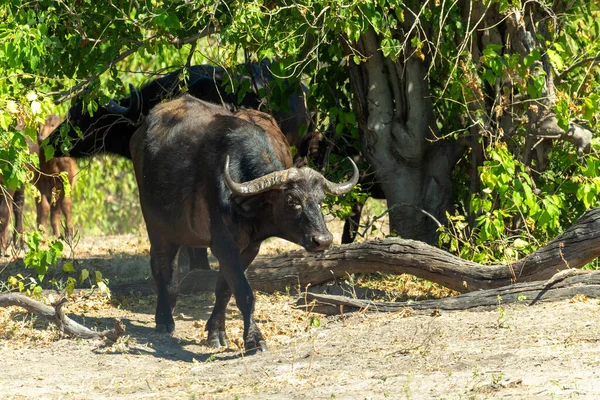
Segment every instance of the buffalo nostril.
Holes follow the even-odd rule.
[[[321,234],[313,236],[313,241],[317,248],[321,249],[325,249],[329,247],[331,244],[333,240],[333,236],[329,233],[325,234]]]

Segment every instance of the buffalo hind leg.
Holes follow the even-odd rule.
[[[189,261],[189,266],[190,270],[196,269],[205,270],[211,270],[210,265],[208,259],[208,253],[207,248],[196,248],[188,247]]]
[[[157,305],[155,317],[156,327],[156,331],[160,332],[173,333],[175,329],[175,325],[172,313],[177,301],[178,293],[178,269],[176,263],[179,246],[168,242],[161,238],[154,238],[150,237],[151,245],[150,253],[152,273],[157,287]]]
[[[228,345],[225,328],[225,320],[226,308],[232,294],[231,288],[234,288],[236,303],[242,314],[244,321],[244,340],[246,352],[254,352],[258,350],[265,351],[267,347],[260,331],[253,318],[255,298],[252,290],[245,276],[244,272],[257,255],[260,248],[260,242],[251,245],[241,254],[239,262],[235,262],[230,251],[213,248],[213,253],[219,259],[220,269],[215,290],[215,305],[212,313],[206,325],[209,345],[216,348]],[[235,265],[241,265],[241,271]]]
[[[72,198],[67,196],[63,195],[59,202],[61,211],[65,218],[66,230],[65,234],[65,238],[69,239],[73,238],[74,232],[72,221]]]
[[[55,203],[51,205],[50,212],[50,218],[52,230],[54,237],[59,237],[60,235],[60,221],[62,213],[58,204]]]
[[[12,211],[12,193],[9,193],[7,189],[0,187],[0,255],[4,256],[8,256],[7,247],[8,249],[9,225],[10,218]]]
[[[205,328],[208,333],[208,342],[209,346],[219,349],[221,347],[229,347],[226,334],[225,325],[225,315],[227,304],[228,304],[232,294],[231,290],[222,273],[219,272],[215,290],[215,302],[212,314],[206,324]]]

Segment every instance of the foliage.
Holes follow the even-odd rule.
[[[506,86],[490,115],[475,111],[471,116],[473,124],[481,126],[486,135],[480,141],[487,144],[483,149],[485,162],[478,168],[482,191],[474,193],[469,191],[471,175],[465,172],[470,168],[470,154],[461,161],[455,172],[457,213],[448,216],[448,227],[440,234],[440,242],[462,257],[482,262],[499,262],[516,259],[529,253],[570,226],[587,209],[600,206],[599,136],[593,139],[591,153],[578,155],[579,150],[564,142],[555,141],[548,155],[547,165],[540,165],[534,160],[530,166],[524,165],[523,154],[529,128],[527,124],[529,113],[539,111],[538,99],[542,98],[546,77],[544,71],[535,68],[536,63],[547,56],[556,73],[554,80],[557,100],[554,109],[560,127],[567,129],[570,120],[577,120],[597,133],[600,127],[597,87],[600,83],[600,68],[592,61],[600,52],[600,14],[597,6],[589,2],[573,2],[573,7],[564,17],[549,24],[550,38],[545,43],[548,49],[545,54],[536,48],[522,59],[516,54],[504,54],[502,46],[490,44],[483,50],[481,59],[474,62],[465,58],[459,63],[464,73],[448,85],[445,98],[458,100],[457,104],[467,104],[484,99],[489,87],[496,87],[501,82],[511,82],[517,93],[512,93]],[[503,132],[500,121],[508,113],[517,123],[515,132]],[[497,129],[490,129],[491,121],[497,121]],[[515,101],[514,98],[528,98],[534,101]]]
[[[131,161],[113,156],[103,156],[78,161],[79,172],[73,195],[73,216],[74,224],[82,234],[91,235],[105,235],[135,233],[143,229],[143,220],[139,203],[136,184]]]
[[[50,283],[54,289],[64,290],[68,294],[72,294],[76,284],[76,280],[73,276],[76,272],[73,262],[62,260],[61,264],[59,261],[63,255],[64,245],[61,239],[46,239],[41,231],[35,230],[24,235],[24,241],[27,246],[27,251],[23,261],[26,269],[35,270],[35,276],[20,273],[8,277],[6,281],[6,289],[15,290],[40,298],[43,289],[42,284],[46,276],[52,276]],[[90,276],[90,272],[85,268],[80,271],[79,279],[80,283],[87,282],[101,291],[109,294],[107,286],[107,280],[103,278],[100,271],[95,271],[93,282]],[[58,264],[62,265],[60,272],[58,268]]]

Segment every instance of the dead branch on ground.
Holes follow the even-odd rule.
[[[117,319],[114,320],[114,329],[101,332],[96,332],[76,322],[65,315],[62,308],[67,301],[67,298],[62,298],[50,306],[44,304],[38,301],[24,295],[16,293],[5,293],[0,295],[0,307],[17,306],[23,308],[32,313],[44,318],[58,327],[60,331],[72,336],[85,339],[106,338],[114,342],[124,334],[125,329],[121,321]]]

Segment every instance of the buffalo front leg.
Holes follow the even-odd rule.
[[[179,246],[165,241],[161,238],[154,239],[150,236],[151,247],[150,252],[152,273],[157,287],[157,306],[155,315],[156,331],[161,332],[172,333],[175,329],[175,325],[172,313],[177,301],[178,293],[178,270],[176,264],[176,260]]]
[[[263,337],[253,318],[255,299],[253,292],[245,276],[244,272],[257,255],[260,247],[260,242],[250,245],[238,258],[231,251],[227,252],[219,246],[213,247],[213,252],[219,261],[220,269],[215,290],[215,305],[212,313],[206,325],[209,345],[216,348],[228,345],[225,328],[225,318],[226,308],[232,294],[232,287],[236,302],[244,320],[244,340],[246,352],[254,352],[258,350],[265,351],[267,347]]]
[[[23,232],[23,216],[25,197],[24,189],[16,189],[13,195],[13,214],[15,219],[14,224],[13,241],[14,247],[20,250],[23,249],[24,245]]]
[[[9,226],[10,216],[12,212],[12,194],[8,192],[4,187],[0,187],[0,255],[4,256],[8,256],[7,249],[8,248]]]

